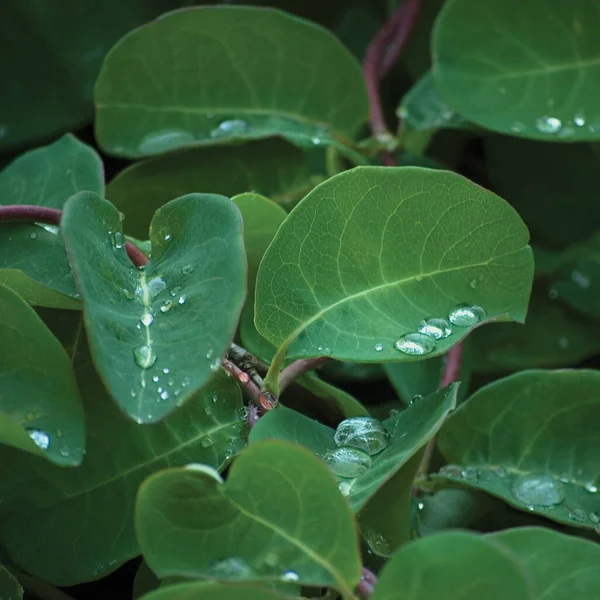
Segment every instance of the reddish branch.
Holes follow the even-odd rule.
[[[360,581],[356,589],[357,593],[362,597],[366,599],[370,598],[374,591],[375,586],[377,582],[377,576],[373,572],[363,566],[362,568]]]
[[[316,368],[329,360],[329,357],[316,357],[318,358],[296,360],[281,371],[278,382],[280,394],[300,375]]]

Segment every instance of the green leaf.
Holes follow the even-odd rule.
[[[190,582],[164,587],[147,595],[143,596],[143,600],[284,600],[284,597],[273,593],[262,588],[209,582]]]
[[[352,140],[367,119],[368,106],[366,90],[359,63],[328,31],[314,24],[276,10],[229,6],[225,7],[201,7],[172,12],[124,37],[106,57],[95,88],[97,138],[101,146],[111,153],[132,158],[157,154],[182,147],[220,144],[279,135],[304,146],[331,144],[352,154]]]
[[[0,173],[0,205],[25,204],[61,209],[68,198],[76,192],[88,190],[103,194],[104,186],[103,167],[99,157],[93,149],[70,135],[65,135],[53,144],[35,149],[20,156]],[[77,293],[64,247],[56,227],[19,223],[1,225],[0,246],[0,282],[16,291],[31,304],[56,308],[81,309],[81,303],[77,298]]]
[[[449,106],[439,94],[430,71],[427,71],[406,94],[397,110],[397,115],[404,126],[417,131],[433,131],[446,128],[469,129],[475,127]]]
[[[363,362],[407,361],[422,357],[399,352],[394,345],[403,335],[415,333],[423,318],[446,317],[461,303],[483,307],[489,321],[506,314],[516,321],[524,321],[533,271],[532,252],[527,244],[528,232],[515,211],[501,199],[454,173],[413,167],[359,167],[326,180],[305,197],[279,229],[260,266],[257,283],[255,320],[258,331],[290,359],[330,355],[335,359]],[[429,343],[428,356],[441,355],[471,332],[472,327],[453,327],[451,336]]]
[[[503,136],[489,136],[485,141],[485,154],[491,180],[495,190],[512,204],[527,224],[531,232],[533,241],[549,249],[563,249],[594,234],[600,221],[600,206],[597,200],[597,179],[595,175],[600,168],[600,144],[553,144],[515,139]]]
[[[537,285],[532,296],[527,320],[524,325],[507,323],[501,323],[496,326],[475,332],[472,339],[473,370],[477,372],[494,373],[511,371],[519,369],[547,367],[561,367],[579,362],[594,355],[600,351],[600,325],[571,311],[557,300],[551,300],[542,285]]]
[[[80,399],[70,361],[60,344],[32,309],[12,290],[0,285],[0,442],[45,458],[58,465],[69,466],[78,465],[83,458],[85,441],[84,417]]]
[[[84,317],[94,361],[111,394],[126,413],[140,423],[158,421],[180,406],[208,381],[232,339],[245,294],[245,271],[240,214],[232,202],[225,197],[206,194],[191,194],[174,200],[157,211],[151,226],[152,259],[144,269],[136,269],[126,255],[119,213],[115,207],[95,194],[80,193],[68,200],[60,226],[84,303]]]
[[[600,572],[597,567],[600,562],[600,546],[596,543],[543,528],[519,528],[506,530],[487,536],[487,538],[502,545],[515,555],[526,568],[533,581],[538,597],[547,600],[565,600],[569,598],[588,598],[593,591],[600,587]]]
[[[372,600],[395,600],[399,598],[414,600],[487,600],[537,600],[529,575],[518,559],[500,545],[488,539],[467,532],[449,532],[425,538],[406,545],[385,565],[380,575]]]
[[[30,573],[54,584],[64,586],[98,579],[139,554],[134,528],[134,504],[138,486],[150,474],[167,467],[200,461],[216,469],[223,469],[242,442],[241,394],[235,381],[220,370],[205,389],[161,423],[141,426],[126,418],[111,401],[96,372],[85,349],[80,348],[75,359],[77,379],[82,393],[88,428],[87,452],[82,466],[72,469],[62,469],[9,448],[0,448],[0,460],[4,469],[0,487],[3,526],[0,532],[0,540],[14,561]],[[32,543],[33,530],[36,543]]]
[[[23,596],[23,590],[20,584],[6,568],[0,565],[0,597],[4,600],[22,600]]]
[[[597,466],[600,462],[600,450],[596,424],[600,418],[600,372],[583,370],[531,371],[518,373],[490,384],[480,389],[452,415],[439,436],[439,447],[447,460],[458,465],[444,468],[439,476],[448,481],[485,491],[522,510],[528,510],[555,521],[577,527],[594,528],[600,520],[600,477]]]
[[[600,22],[600,16],[594,3],[587,0],[572,0],[566,3],[559,0],[534,0],[513,5],[501,0],[448,0],[437,18],[432,40],[434,64],[433,73],[437,87],[444,99],[464,117],[488,129],[521,137],[554,141],[600,140],[600,119],[595,100],[600,94],[600,63],[598,59],[600,48],[597,32]]]
[[[360,574],[360,558],[353,519],[328,470],[322,463],[301,448],[281,442],[269,441],[250,446],[235,460],[224,485],[204,469],[173,469],[156,474],[146,481],[139,492],[136,513],[136,527],[144,557],[158,576],[180,575],[228,580],[292,581],[305,585],[333,587],[347,595],[358,582]]]
[[[222,194],[229,197],[251,190],[261,193],[283,205],[294,203],[297,196],[301,197],[313,187],[309,173],[306,154],[285,141],[275,138],[224,148],[195,148],[135,163],[117,175],[107,187],[107,197],[128,217],[124,224],[126,231],[137,237],[146,238],[150,222],[155,211],[172,198],[199,191]]]

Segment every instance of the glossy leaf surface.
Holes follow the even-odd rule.
[[[136,528],[145,559],[159,576],[180,575],[228,580],[293,581],[302,584],[334,587],[346,593],[358,582],[360,567],[357,541],[352,516],[327,468],[303,449],[278,441],[270,441],[250,446],[236,459],[224,484],[202,469],[175,469],[154,475],[141,487],[136,512]]]
[[[79,464],[83,458],[85,441],[84,417],[79,394],[69,358],[60,344],[32,309],[15,292],[0,284],[0,442],[45,458],[58,465],[71,466]]]
[[[126,413],[139,422],[155,422],[166,416],[208,382],[233,336],[245,294],[245,267],[240,213],[226,197],[204,194],[190,194],[167,204],[157,212],[151,226],[152,259],[144,269],[135,268],[126,254],[119,213],[115,207],[95,194],[82,193],[71,198],[65,208],[61,228],[84,303],[84,316],[93,358],[111,394]]]
[[[242,585],[229,585],[221,583],[203,582],[190,582],[165,587],[143,596],[143,600],[284,600],[284,597],[259,587],[253,587]]]
[[[533,267],[527,229],[513,209],[501,199],[454,173],[413,167],[359,167],[329,179],[310,192],[292,212],[280,228],[262,261],[257,280],[255,323],[259,332],[291,358],[329,355],[336,359],[369,362],[402,361],[442,354],[471,331],[472,326],[454,327],[450,336],[432,342],[428,351],[405,354],[394,347],[404,335],[416,333],[423,319],[449,317],[449,313],[463,303],[482,307],[490,320],[503,315],[523,322],[530,290]]]
[[[367,97],[359,63],[330,33],[316,25],[276,10],[235,7],[200,7],[170,13],[124,37],[106,57],[95,90],[97,136],[101,146],[111,153],[129,157],[147,156],[189,146],[212,145],[279,135],[302,145],[334,144],[342,149],[348,145],[367,118]]]
[[[600,418],[600,372],[582,370],[536,371],[521,372],[488,385],[480,389],[452,415],[439,436],[439,448],[452,466],[442,469],[440,476],[450,481],[485,491],[522,510],[529,510],[547,518],[576,527],[595,528],[595,515],[600,515],[600,478],[597,467],[600,462],[597,423]]]
[[[501,0],[451,0],[446,2],[437,19],[432,39],[434,79],[442,97],[464,117],[488,129],[516,136],[551,141],[591,141],[600,139],[600,112],[595,101],[600,93],[600,43],[596,34],[600,21],[596,4],[587,0],[531,0],[513,5]]]

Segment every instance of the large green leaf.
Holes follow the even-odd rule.
[[[442,469],[440,476],[451,482],[483,490],[522,510],[529,510],[553,520],[579,527],[594,528],[600,520],[600,472],[600,434],[597,427],[600,417],[600,372],[584,370],[564,370],[552,371],[530,370],[499,380],[480,389],[452,415],[439,436],[439,448],[452,466]]]
[[[384,566],[371,600],[441,600],[507,600],[537,600],[531,579],[519,560],[500,545],[480,536],[464,532],[449,532],[423,539],[405,546]]]
[[[360,564],[356,532],[352,516],[327,468],[302,448],[278,441],[267,441],[250,446],[234,461],[225,485],[204,469],[173,469],[156,474],[147,480],[140,490],[136,512],[136,528],[144,557],[159,577],[179,575],[227,580],[258,580],[275,582],[288,581],[306,585],[333,587],[346,594],[359,582]]]
[[[258,587],[253,587],[242,585],[236,585],[208,582],[188,582],[164,587],[149,594],[143,596],[143,600],[284,600],[284,597]]]
[[[35,139],[42,139],[79,126],[92,118],[93,111],[92,103],[93,87],[104,54],[123,34],[169,9],[181,5],[183,1],[171,0],[131,0],[125,3],[120,0],[62,0],[58,2],[47,2],[43,0],[3,0],[2,5],[3,13],[0,22],[0,77],[5,84],[0,102],[1,121],[0,126],[0,146],[13,147],[26,144]]]
[[[485,141],[485,154],[489,172],[494,189],[514,206],[530,229],[534,243],[552,249],[561,249],[587,238],[597,231],[600,220],[600,206],[597,200],[597,179],[595,175],[600,167],[600,144],[550,144],[542,142],[516,139],[505,136],[489,136]]]
[[[600,325],[577,314],[564,305],[557,299],[551,299],[542,284],[536,284],[531,300],[529,313],[525,324],[502,323],[490,328],[475,331],[472,340],[473,371],[490,373],[511,371],[519,369],[547,367],[558,367],[575,364],[600,352]]]
[[[80,191],[87,190],[102,194],[104,189],[103,167],[99,157],[94,150],[70,135],[65,135],[53,144],[35,149],[22,155],[5,168],[0,174],[0,205],[23,204],[42,206],[60,209],[70,196]],[[31,224],[1,224],[0,233],[0,282],[14,289],[31,304],[59,308],[77,309],[81,307],[63,244],[55,227],[44,228]]]
[[[232,6],[226,7],[202,7],[170,13],[124,37],[106,57],[96,85],[95,98],[97,109],[96,132],[100,145],[113,154],[131,157],[147,156],[187,146],[220,144],[279,135],[302,145],[333,144],[343,150],[351,147],[351,141],[367,118],[368,105],[366,91],[359,63],[328,31],[314,24],[276,10]]]
[[[490,320],[506,315],[517,321],[524,321],[534,266],[526,228],[514,210],[501,199],[454,173],[414,167],[358,167],[329,179],[310,192],[290,214],[277,233],[260,266],[256,292],[256,325],[260,333],[290,358],[330,355],[336,359],[363,362],[403,361],[442,354],[472,331],[472,326],[453,327],[451,335],[437,341],[431,340],[419,355],[400,352],[394,345],[406,335],[415,334],[423,319],[445,317],[462,303],[482,307]]]
[[[162,423],[141,426],[128,419],[115,407],[102,384],[84,347],[75,358],[77,379],[83,396],[88,430],[87,452],[82,466],[72,469],[62,469],[6,447],[0,450],[2,510],[3,527],[0,532],[0,539],[14,561],[33,575],[59,585],[70,585],[102,577],[139,553],[133,523],[135,498],[138,486],[150,474],[166,467],[200,461],[221,470],[242,444],[241,394],[234,380],[220,370],[207,387]],[[76,329],[70,334],[81,341],[83,334],[79,337]]]
[[[62,466],[72,466],[80,463],[84,455],[85,435],[84,416],[70,360],[60,344],[32,309],[15,292],[0,284],[0,442],[42,457]]]
[[[0,565],[0,597],[4,600],[22,600],[23,596],[23,590],[20,584],[6,568]]]
[[[436,84],[443,98],[464,117],[488,129],[523,137],[547,140],[600,140],[600,115],[595,100],[600,93],[600,41],[597,35],[600,19],[596,4],[587,0],[529,0],[514,4],[501,0],[448,0],[439,14],[432,39],[434,64],[433,71]]]
[[[120,215],[115,207],[95,194],[81,192],[70,199],[65,206],[61,228],[84,304],[85,322],[94,361],[111,394],[127,414],[141,423],[158,421],[180,406],[208,381],[232,339],[245,294],[245,269],[240,214],[234,204],[225,197],[206,194],[191,194],[172,201],[157,211],[151,226],[152,259],[144,269],[136,269],[128,258],[124,247]]]
[[[205,192],[222,194],[229,197],[252,190],[265,195],[283,205],[292,203],[313,188],[310,177],[305,153],[284,141],[274,138],[226,148],[196,148],[154,158],[134,164],[123,171],[112,180],[107,189],[107,198],[126,214],[125,230],[135,236],[146,239],[148,228],[154,212],[172,198],[195,192]]]
[[[505,547],[520,560],[532,577],[537,595],[545,600],[589,599],[591,590],[597,590],[600,585],[600,547],[597,543],[557,532],[546,528],[518,528],[503,531],[487,536],[487,538],[499,543]]]

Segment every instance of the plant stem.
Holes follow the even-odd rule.
[[[247,394],[250,400],[257,408],[261,415],[273,408],[276,404],[271,395],[267,392],[262,391],[260,386],[247,373],[227,358],[222,359],[222,366],[233,376],[238,380]]]
[[[327,357],[316,357],[318,358],[296,360],[281,371],[278,382],[279,394],[282,394],[285,389],[299,376],[304,373],[314,369],[330,359]]]

